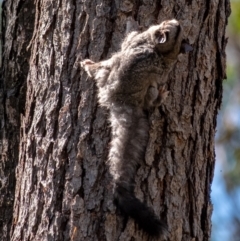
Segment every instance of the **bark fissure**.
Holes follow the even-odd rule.
[[[0,213],[0,235],[3,241],[34,240],[104,240],[109,241],[152,240],[141,232],[131,219],[123,219],[117,212],[113,202],[111,177],[108,168],[108,155],[110,136],[108,113],[97,104],[95,83],[80,69],[79,61],[87,57],[96,60],[105,59],[120,49],[121,43],[126,34],[126,24],[129,20],[136,30],[143,29],[167,19],[175,17],[182,23],[185,36],[194,49],[190,54],[180,56],[166,87],[170,92],[166,101],[155,116],[150,113],[149,118],[151,126],[149,143],[146,152],[146,159],[137,172],[135,193],[141,200],[145,200],[168,225],[167,239],[176,241],[209,240],[211,228],[210,220],[212,209],[209,195],[214,166],[214,137],[217,113],[221,104],[222,92],[222,80],[225,76],[225,49],[227,41],[225,37],[225,29],[230,11],[229,1],[221,0],[217,2],[171,1],[110,0],[106,1],[69,1],[61,0],[54,2],[47,0],[7,0],[3,7],[5,16],[3,69],[0,86],[1,99],[0,116],[4,118],[0,145],[2,149],[0,171],[3,170],[6,183],[0,181],[0,208],[5,211]],[[14,170],[16,166],[16,183]]]

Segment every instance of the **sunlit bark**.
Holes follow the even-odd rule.
[[[161,1],[156,0],[140,1],[118,0],[96,1],[38,0],[7,0],[4,7],[5,19],[3,69],[0,88],[1,98],[0,114],[2,122],[1,137],[1,158],[0,171],[1,177],[0,196],[0,236],[5,240],[17,241],[22,240],[110,240],[149,240],[147,236],[140,231],[131,219],[125,220],[117,213],[113,203],[111,179],[106,163],[110,138],[110,131],[107,119],[107,111],[97,105],[95,85],[80,68],[79,62],[87,57],[95,61],[106,58],[119,49],[120,44],[125,35],[126,22],[129,17],[138,23],[144,29],[153,24],[176,17],[182,24],[185,36],[194,49],[190,54],[180,56],[167,85],[170,94],[163,106],[149,120],[152,124],[149,143],[146,152],[145,163],[139,168],[136,179],[136,196],[153,208],[158,216],[168,224],[168,240],[209,240],[211,229],[211,220],[212,206],[210,200],[210,186],[212,182],[215,158],[214,149],[214,139],[217,113],[222,99],[222,81],[225,76],[225,29],[229,12],[229,1]]]

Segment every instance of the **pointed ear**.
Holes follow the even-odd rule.
[[[162,31],[159,36],[158,39],[158,43],[162,44],[163,42],[164,44],[167,40],[166,32],[164,32]]]
[[[184,40],[183,40],[181,45],[180,52],[180,53],[184,53],[182,54],[187,53],[193,50],[193,47],[190,45]]]
[[[84,60],[80,63],[82,68],[85,70],[90,77],[95,77],[95,75],[99,66],[99,64],[94,62],[89,59],[86,59]]]

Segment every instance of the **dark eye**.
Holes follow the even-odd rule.
[[[167,31],[165,32],[166,40],[167,42],[169,39],[169,32]]]
[[[158,38],[160,37],[161,33],[162,32],[156,31],[155,33],[155,37]]]

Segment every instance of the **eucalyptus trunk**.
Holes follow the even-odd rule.
[[[142,1],[118,0],[71,1],[31,0],[8,0],[4,2],[3,45],[3,65],[0,82],[1,153],[0,174],[0,235],[3,241],[36,240],[84,240],[95,241],[134,240],[143,241],[151,239],[141,232],[132,219],[124,219],[117,211],[113,203],[111,176],[106,164],[111,136],[108,119],[108,112],[97,104],[96,89],[95,83],[87,78],[79,63],[86,58],[98,61],[110,57],[112,53],[118,51],[126,31],[126,24],[129,19],[145,29],[164,20],[174,18],[178,19],[183,27],[185,37],[194,49],[191,53],[179,57],[166,86],[170,93],[163,105],[149,119],[151,125],[150,136],[143,165],[138,169],[135,188],[136,196],[153,208],[155,212],[168,226],[167,240],[202,241],[209,240],[211,232],[211,222],[212,206],[210,199],[210,193],[215,161],[214,142],[217,114],[222,100],[222,82],[225,77],[225,49],[226,43],[225,30],[230,12],[229,0],[205,1],[171,1],[146,0]]]

